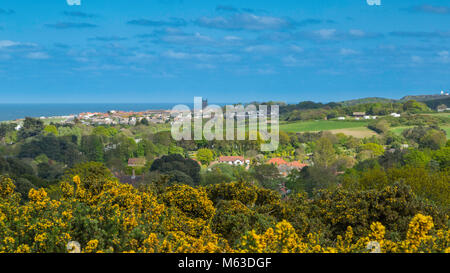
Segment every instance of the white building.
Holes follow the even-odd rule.
[[[246,159],[243,158],[245,157],[239,156],[221,156],[219,159],[219,163],[224,163],[236,166],[250,165],[250,160]]]

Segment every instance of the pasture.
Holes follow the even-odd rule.
[[[329,121],[325,120],[319,120],[317,121],[301,121],[290,123],[280,123],[280,130],[287,132],[303,132],[326,131],[343,129],[356,128],[366,127],[370,123],[367,121],[339,121],[333,120]]]
[[[377,134],[373,131],[367,128],[369,121],[341,121],[333,120],[329,121],[323,120],[317,121],[301,121],[290,123],[280,123],[280,129],[281,131],[297,133],[308,132],[312,132],[329,131],[335,134],[339,133],[343,133],[349,135],[359,138],[369,137]]]

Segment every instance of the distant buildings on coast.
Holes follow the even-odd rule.
[[[39,117],[40,120],[63,124],[69,124],[77,122],[81,122],[82,124],[93,125],[135,125],[138,123],[144,123],[163,124],[169,122],[171,118],[171,110],[149,110],[136,112],[132,111],[127,112],[112,110],[105,113],[99,112],[84,112],[79,114],[65,115],[66,116]],[[12,122],[18,123],[16,130],[20,130],[23,119],[18,119]]]
[[[143,123],[162,124],[169,123],[175,119],[172,116],[173,110],[156,110],[130,111],[110,110],[106,112],[84,112],[77,114],[73,114],[61,116],[48,116],[35,117],[42,120],[55,123],[68,124],[76,122],[81,122],[82,124],[99,125],[135,125],[139,123]],[[205,98],[202,102],[202,108],[204,109],[208,107],[208,100]],[[14,122],[20,125],[24,119],[19,119],[13,120],[10,122]]]
[[[170,121],[171,111],[167,110],[150,110],[137,112],[131,111],[129,112],[112,110],[105,113],[93,113],[89,112],[83,113],[73,117],[73,119],[68,121],[69,122],[73,121],[76,117],[80,122],[87,124],[106,125],[116,125],[120,124],[129,125],[135,125],[139,122],[145,122],[157,124],[162,124]]]

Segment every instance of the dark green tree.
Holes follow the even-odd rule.
[[[26,117],[23,123],[23,127],[19,130],[18,137],[22,140],[31,137],[39,135],[44,129],[44,123],[39,119],[32,118]]]

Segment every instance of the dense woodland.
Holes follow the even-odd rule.
[[[78,241],[83,252],[371,252],[367,245],[376,241],[384,252],[450,252],[449,214],[450,194],[450,142],[441,126],[449,123],[448,117],[432,115],[433,111],[426,104],[415,101],[401,102],[379,102],[344,105],[337,103],[324,104],[305,102],[294,105],[281,105],[280,114],[284,121],[331,119],[357,112],[380,116],[368,125],[377,135],[361,138],[327,132],[292,133],[280,132],[280,145],[278,151],[263,153],[259,151],[260,141],[173,141],[169,132],[156,125],[143,122],[136,125],[96,126],[86,125],[76,121],[72,124],[45,124],[39,119],[27,118],[20,129],[13,123],[0,123],[0,252],[67,252],[67,242]],[[268,160],[276,157],[309,165],[284,176]],[[240,155],[252,160],[249,167],[212,163],[224,155]],[[146,165],[138,167],[128,167],[129,158],[146,158]],[[132,175],[133,169],[138,178],[131,183],[124,183],[121,179]],[[399,126],[408,126],[400,135],[388,129]],[[389,117],[389,113],[403,113],[401,118]]]

